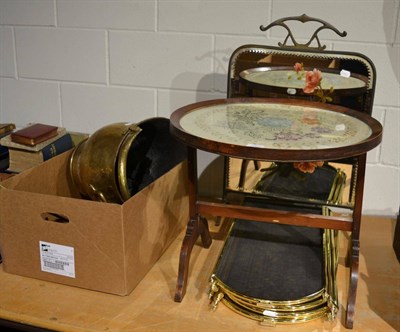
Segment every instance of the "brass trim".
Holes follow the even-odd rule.
[[[135,124],[131,124],[128,128],[118,150],[119,152],[117,160],[118,176],[118,184],[120,195],[122,196],[123,202],[127,200],[131,197],[131,193],[128,186],[127,179],[127,160],[129,152],[133,142],[142,129]]]

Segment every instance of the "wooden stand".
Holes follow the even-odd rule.
[[[188,273],[191,251],[198,237],[201,236],[203,246],[207,248],[211,245],[211,240],[206,219],[200,216],[205,215],[219,216],[264,222],[333,229],[351,232],[351,252],[348,257],[350,269],[349,294],[347,307],[346,328],[353,328],[354,314],[358,276],[360,223],[361,219],[364,179],[365,175],[366,151],[380,143],[382,127],[373,121],[369,123],[372,129],[372,134],[367,140],[369,144],[359,144],[340,148],[327,154],[326,150],[306,150],[300,151],[260,149],[256,150],[242,146],[235,146],[222,143],[215,145],[215,142],[185,132],[180,125],[180,118],[191,109],[198,108],[205,103],[199,103],[177,110],[171,117],[171,132],[179,139],[188,144],[188,162],[190,218],[181,248],[178,278],[175,296],[175,301],[181,302],[185,294],[188,281]],[[197,148],[212,152],[223,154],[228,148],[232,156],[258,160],[267,160],[265,156],[270,155],[272,160],[293,160],[289,157],[294,155],[294,160],[307,160],[315,156],[327,160],[335,159],[335,154],[346,156],[355,156],[357,166],[355,172],[356,179],[355,192],[355,199],[352,217],[343,217],[323,216],[316,214],[308,214],[223,203],[202,201],[197,198]],[[232,100],[216,101],[216,104],[238,102]],[[260,159],[254,154],[259,153]],[[367,115],[362,116],[367,119]]]

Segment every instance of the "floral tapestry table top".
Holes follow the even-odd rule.
[[[288,150],[295,149],[306,150],[330,148],[349,146],[362,141],[371,135],[371,128],[364,122],[349,115],[319,108],[296,105],[275,103],[235,103],[215,105],[194,109],[183,116],[180,121],[181,127],[187,132],[198,137],[227,144],[273,149],[283,149]]]
[[[268,68],[258,68],[242,72],[241,75],[245,80],[262,85],[286,88],[302,89],[304,86],[304,79],[297,79],[293,70],[275,70]],[[336,90],[362,88],[366,86],[365,82],[358,78],[350,76],[344,76],[336,73],[324,72],[323,75],[323,79],[321,82],[322,88],[329,90],[332,86]]]

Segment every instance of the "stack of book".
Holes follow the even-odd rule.
[[[0,145],[8,148],[9,158],[9,165],[7,171],[15,173],[19,173],[27,169],[34,167],[47,160],[74,147],[74,143],[72,139],[71,134],[67,132],[65,128],[37,123],[39,124],[33,124],[19,130],[14,131],[8,135],[1,138],[0,141]]]
[[[8,147],[0,145],[0,172],[2,172],[6,170],[9,166],[9,151]],[[6,136],[12,132],[15,128],[15,124],[11,123],[0,123],[0,139]]]

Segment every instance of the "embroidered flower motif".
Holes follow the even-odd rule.
[[[293,163],[293,167],[304,173],[313,173],[317,167],[322,167],[324,163],[323,161],[316,161],[312,162],[295,162]]]
[[[310,125],[320,125],[320,121],[315,113],[316,112],[304,112],[304,113],[301,120],[302,123]]]
[[[306,93],[313,93],[316,88],[317,90],[320,86],[322,78],[322,74],[320,70],[316,69],[312,70],[314,71],[307,71],[305,74],[305,86],[302,90]]]
[[[298,75],[300,73],[304,70],[303,63],[296,63],[294,66],[294,69]]]
[[[296,73],[298,81],[304,78],[305,82],[305,85],[302,91],[307,94],[313,94],[323,103],[327,102],[331,102],[334,100],[330,96],[334,90],[333,86],[327,91],[323,90],[322,87],[321,82],[323,78],[321,71],[315,68],[311,71],[305,71],[303,63],[295,63],[293,68]],[[288,79],[292,79],[291,75],[289,75]]]
[[[305,85],[303,88],[303,92],[307,94],[312,94],[316,96],[323,103],[327,102],[331,102],[334,100],[330,96],[334,90],[333,85],[328,91],[324,91],[322,88],[321,82],[323,78],[321,71],[315,68],[311,71],[305,71],[303,63],[295,63],[293,68],[296,73],[298,80],[302,80],[304,77]],[[304,173],[313,173],[317,167],[323,166],[324,162],[320,161],[314,161],[312,162],[294,162],[293,167]],[[304,114],[302,121],[304,124],[311,125],[319,125],[320,123],[317,117],[313,114]],[[315,128],[315,131],[318,132],[322,128]],[[288,77],[291,79],[291,76]]]

